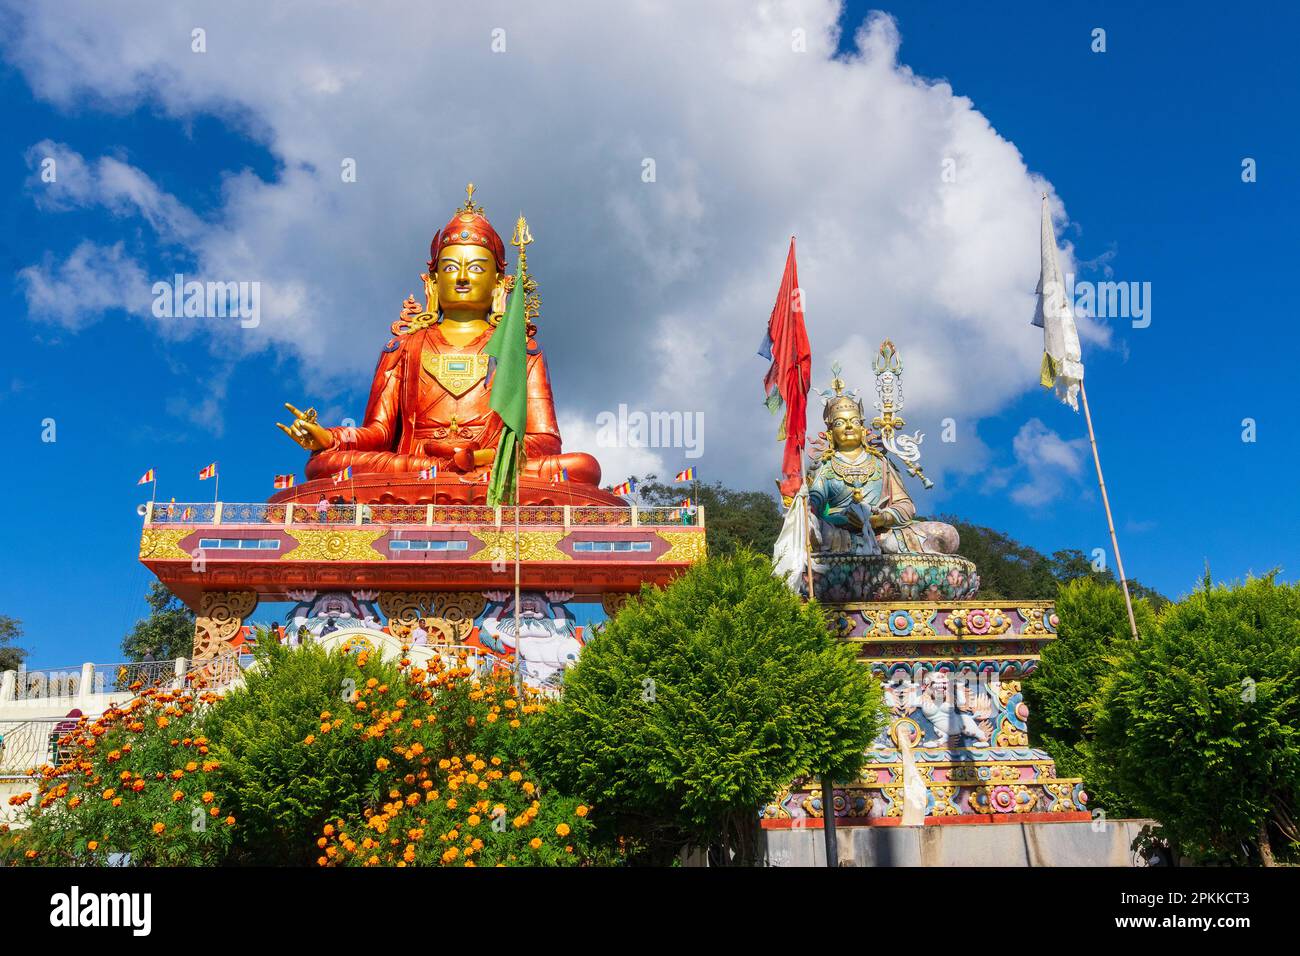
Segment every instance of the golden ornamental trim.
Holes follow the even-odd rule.
[[[1038,610],[1040,614],[1046,610],[1055,609],[1057,602],[1048,600],[1040,601],[1009,600],[1003,601],[987,598],[947,601],[913,601],[835,602],[828,606],[843,610],[893,610],[917,608],[924,608],[932,610],[979,609],[992,608],[1006,610],[1014,607],[1018,611]]]
[[[569,532],[563,531],[530,530],[518,532],[518,554],[521,561],[533,562],[550,561],[572,561],[572,557],[559,549],[557,545]],[[513,564],[516,556],[516,532],[512,529],[504,530],[470,528],[468,533],[483,542],[484,546],[468,560],[483,562],[501,561]]]
[[[374,543],[389,532],[385,530],[355,529],[304,530],[294,529],[285,531],[298,545],[283,556],[283,561],[383,561],[386,557],[373,547]]]
[[[656,535],[670,544],[670,549],[657,559],[657,563],[696,563],[705,559],[707,555],[706,535],[701,531],[669,531],[655,531]]]
[[[141,560],[146,559],[165,560],[170,559],[191,560],[193,555],[179,547],[179,542],[194,532],[194,528],[189,527],[181,529],[166,529],[154,528],[144,530],[141,537],[139,556]]]

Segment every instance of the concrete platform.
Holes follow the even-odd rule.
[[[1066,866],[1127,867],[1148,865],[1130,849],[1142,828],[1153,820],[1133,820],[918,827],[886,826],[841,827],[837,832],[840,866],[882,867],[945,866],[1039,867]],[[826,864],[824,835],[820,827],[761,831],[769,866],[822,867]]]

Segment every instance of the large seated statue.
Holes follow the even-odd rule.
[[[279,427],[312,454],[305,468],[308,480],[325,481],[351,468],[352,479],[384,475],[394,488],[417,481],[420,472],[436,468],[439,479],[476,484],[491,470],[503,424],[489,405],[489,357],[484,350],[502,316],[514,276],[506,276],[505,244],[473,197],[472,183],[466,201],[431,242],[423,310],[409,297],[379,360],[362,424],[328,427],[317,422],[314,410],[302,411],[287,403],[293,422]],[[527,363],[527,418],[521,488],[543,486],[555,478],[595,493],[582,496],[588,501],[623,504],[598,490],[602,470],[593,455],[563,451],[546,361],[533,336],[536,330],[530,321]]]

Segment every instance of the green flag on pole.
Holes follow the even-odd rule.
[[[526,365],[527,340],[524,304],[523,274],[521,270],[516,280],[503,317],[484,351],[497,360],[490,388],[490,408],[498,413],[504,424],[491,474],[486,503],[491,506],[515,502],[516,496],[518,451],[526,429],[527,370]]]

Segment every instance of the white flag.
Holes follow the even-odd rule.
[[[1039,380],[1044,387],[1055,387],[1058,398],[1078,411],[1077,395],[1084,375],[1079,338],[1067,291],[1058,264],[1056,242],[1047,198],[1044,194],[1042,202],[1041,247],[1041,271],[1037,289],[1038,299],[1033,324],[1044,330],[1044,353]]]

